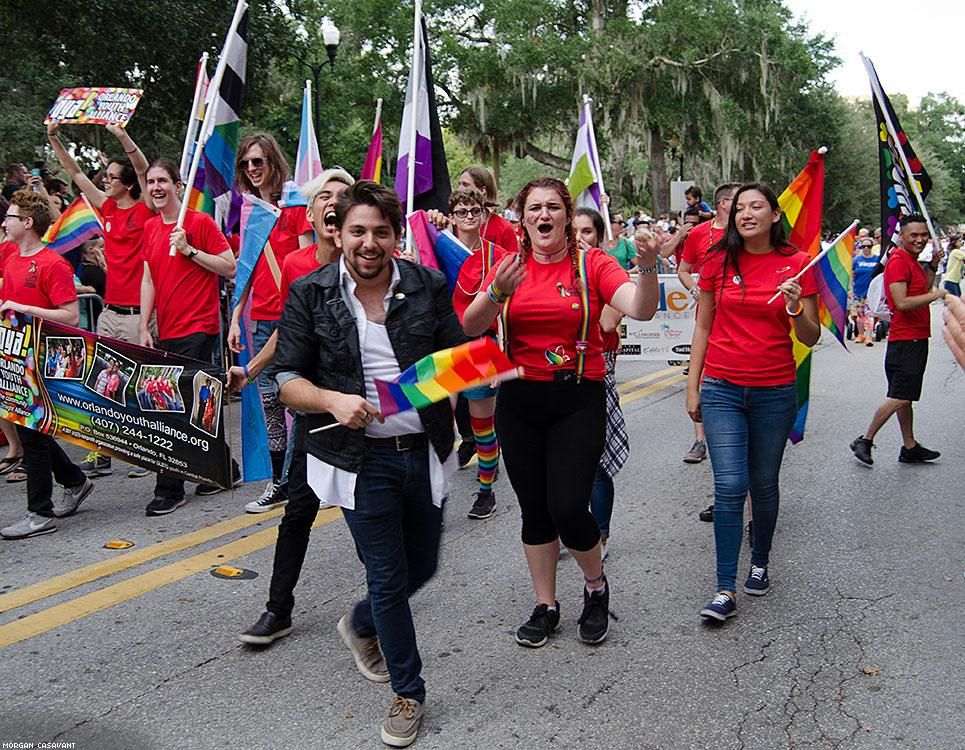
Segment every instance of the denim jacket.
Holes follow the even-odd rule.
[[[278,328],[278,339],[271,374],[292,373],[305,378],[320,388],[366,397],[358,332],[354,315],[342,297],[339,263],[331,263],[292,283]],[[461,344],[467,340],[452,306],[451,295],[445,277],[438,271],[397,258],[400,279],[387,310],[385,325],[401,371],[426,355]],[[299,439],[298,448],[335,467],[356,473],[361,469],[364,446],[364,430],[338,428],[310,434],[312,428],[332,423],[329,414],[307,414]],[[454,440],[453,417],[450,403],[447,399],[418,411],[430,444],[442,462],[451,454]]]

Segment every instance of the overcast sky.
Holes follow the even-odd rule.
[[[840,95],[848,96],[870,96],[870,90],[866,73],[858,55],[860,50],[873,61],[885,92],[890,95],[901,93],[908,95],[910,104],[916,107],[922,96],[930,92],[946,92],[965,102],[965,4],[958,0],[915,0],[899,3],[894,0],[784,0],[799,20],[807,22],[813,33],[822,33],[835,38],[837,55],[843,62],[829,77]]]

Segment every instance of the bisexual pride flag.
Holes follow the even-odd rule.
[[[380,405],[380,411],[383,417],[411,409],[420,409],[443,400],[466,389],[520,377],[521,373],[494,341],[487,336],[461,345],[430,354],[416,362],[391,381],[375,379]]]
[[[415,248],[419,261],[422,265],[442,271],[447,279],[450,291],[454,290],[462,264],[472,255],[471,251],[450,232],[440,230],[428,220],[426,212],[419,209],[407,217]]]

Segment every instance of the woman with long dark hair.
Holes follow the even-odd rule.
[[[687,393],[687,411],[695,422],[703,421],[714,475],[715,499],[713,515],[717,560],[717,594],[699,613],[705,618],[723,621],[736,614],[736,577],[742,536],[744,499],[750,491],[753,517],[752,560],[743,591],[751,595],[765,595],[769,588],[768,563],[779,504],[779,474],[784,448],[797,412],[794,359],[790,331],[805,345],[814,346],[820,334],[816,286],[809,270],[795,281],[795,277],[811,261],[807,254],[787,245],[777,198],[770,186],[749,182],[735,193],[725,234],[705,257],[698,283],[701,292],[693,341]],[[779,291],[783,299],[768,302]]]
[[[298,206],[281,206],[281,212],[250,277],[249,281],[232,313],[227,343],[232,351],[239,352],[242,348],[241,316],[250,297],[252,357],[256,356],[266,345],[277,327],[282,308],[280,293],[285,259],[295,251],[314,244],[314,235],[303,204]],[[238,146],[235,176],[236,188],[243,193],[249,193],[273,205],[281,205],[284,186],[290,175],[289,166],[275,138],[268,133],[254,133],[243,138]],[[278,385],[264,373],[255,378],[265,413],[272,472],[272,480],[258,499],[246,506],[246,510],[266,511],[287,503],[287,489],[283,475],[288,437],[284,408],[278,399]],[[210,494],[221,490],[206,484],[202,494]]]
[[[579,636],[586,643],[600,643],[608,633],[609,589],[602,567],[599,529],[588,508],[594,478],[603,449],[605,426],[604,359],[602,333],[598,323],[604,304],[637,319],[651,319],[659,302],[655,244],[637,256],[640,273],[635,284],[615,260],[598,249],[581,250],[573,227],[574,209],[568,189],[559,179],[544,178],[527,182],[515,201],[524,231],[520,252],[509,255],[487,274],[480,293],[469,306],[462,321],[467,336],[479,336],[502,314],[505,348],[512,361],[524,370],[523,378],[501,383],[496,410],[496,430],[502,442],[504,462],[522,510],[522,540],[536,595],[536,606],[529,620],[518,629],[515,640],[522,646],[541,647],[559,626],[560,612],[556,594],[556,574],[561,540],[579,564],[585,580],[583,613],[579,619]]]

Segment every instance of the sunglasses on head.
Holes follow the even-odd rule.
[[[239,166],[242,171],[247,171],[249,167],[258,169],[265,165],[265,159],[260,157],[255,157],[250,159],[244,159],[239,162]]]

